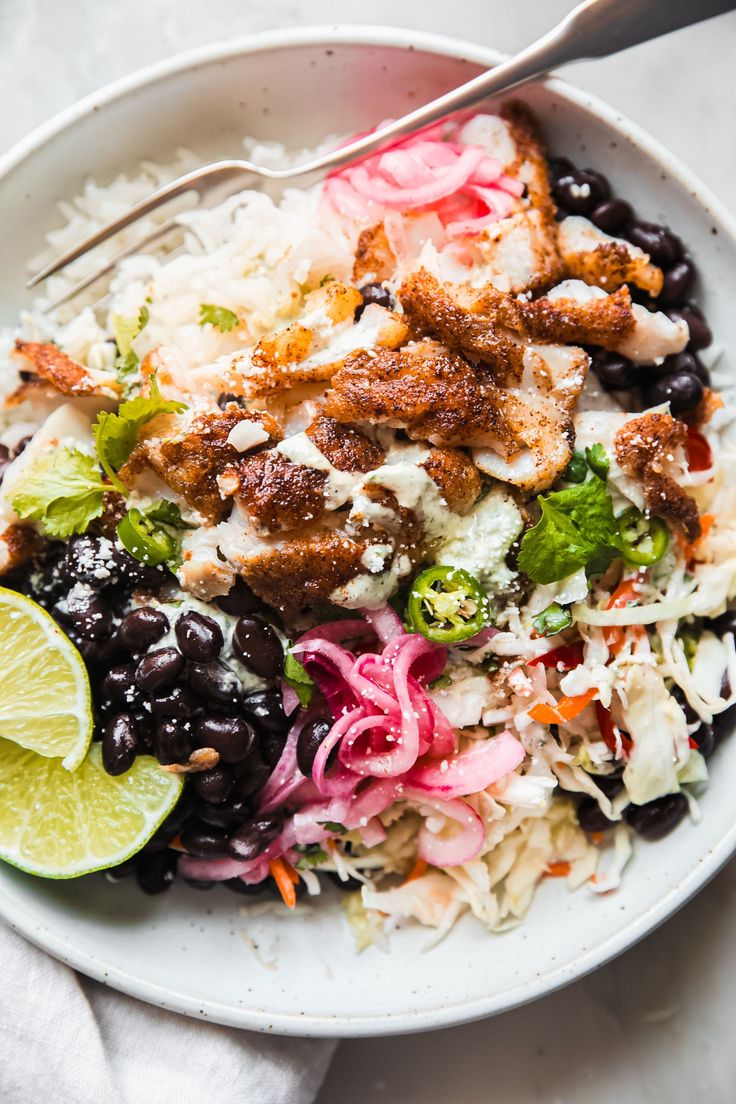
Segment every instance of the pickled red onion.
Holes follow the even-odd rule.
[[[406,776],[407,785],[443,798],[456,798],[479,792],[498,781],[522,762],[525,752],[519,741],[507,730],[497,736],[484,740],[479,740],[471,749],[439,761],[427,762],[415,765]]]

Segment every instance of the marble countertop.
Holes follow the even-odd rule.
[[[530,1006],[478,1024],[419,1036],[342,1043],[317,1104],[420,1104],[533,1104],[604,1104],[664,1102],[680,1104],[701,1096],[711,1104],[730,1104],[736,1097],[736,1050],[732,1043],[736,993],[731,978],[736,968],[736,860],[693,902],[636,948],[588,978]],[[569,0],[517,0],[513,3],[467,0],[453,6],[433,0],[224,0],[107,0],[0,0],[0,80],[5,108],[0,114],[0,151],[76,98],[120,75],[179,50],[234,35],[278,27],[334,23],[393,24],[446,33],[513,51],[549,27],[572,6]],[[571,67],[565,75],[612,103],[655,135],[697,171],[725,202],[736,207],[736,148],[729,125],[736,111],[736,83],[731,72],[736,51],[736,17],[725,17],[608,60]]]

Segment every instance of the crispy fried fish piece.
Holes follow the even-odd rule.
[[[333,378],[332,389],[326,393],[325,413],[341,422],[364,422],[402,428],[414,439],[424,439],[437,446],[485,445],[501,439],[514,446],[500,410],[500,391],[491,380],[482,380],[467,360],[435,341],[425,339],[397,350],[361,351],[348,358]]]
[[[489,320],[496,329],[504,329],[512,332],[520,339],[559,344],[594,345],[613,349],[634,330],[635,322],[629,290],[624,286],[608,296],[584,301],[571,297],[540,298],[529,301],[503,294],[490,284],[480,290],[461,286],[449,288],[449,292],[458,304]]]
[[[467,514],[479,496],[482,488],[482,482],[478,471],[469,456],[460,449],[448,448],[433,448],[425,461],[421,465],[439,489],[450,510],[460,515]]]
[[[343,424],[330,417],[321,415],[314,420],[305,432],[313,443],[332,465],[340,471],[366,473],[379,467],[384,461],[384,450],[361,431],[352,426]]]
[[[264,412],[249,412],[230,402],[223,411],[201,414],[184,423],[175,423],[172,431],[160,436],[153,434],[147,436],[137,444],[120,475],[125,484],[131,481],[148,466],[173,490],[182,496],[189,506],[198,511],[211,522],[219,520],[230,507],[221,493],[218,478],[239,461],[240,453],[227,441],[231,430],[243,420],[259,422],[274,441],[280,439],[280,430],[274,419]]]
[[[460,353],[474,363],[483,362],[492,372],[494,381],[506,385],[519,380],[523,365],[523,349],[504,332],[496,328],[492,321],[481,317],[459,305],[438,280],[424,268],[406,278],[399,289],[398,294],[408,320],[415,334],[435,337],[453,351]]]
[[[662,270],[650,262],[649,256],[639,248],[622,239],[614,238],[599,230],[592,222],[580,216],[569,216],[558,223],[558,242],[566,276],[583,280],[587,284],[600,286],[607,291],[613,291],[625,283],[632,283],[656,297],[662,289],[663,279]]]
[[[397,259],[389,243],[383,221],[363,230],[358,239],[352,273],[353,282],[359,286],[367,281],[380,282],[390,279],[396,269]]]
[[[695,540],[702,534],[697,504],[665,469],[671,464],[672,450],[684,446],[687,438],[687,426],[666,413],[646,413],[629,421],[615,435],[614,442],[616,457],[622,468],[630,475],[641,480],[647,508],[654,514],[668,519],[690,542]]]
[[[12,355],[28,366],[20,370],[30,372],[30,378],[25,380],[11,398],[20,401],[32,391],[49,384],[57,391],[68,396],[95,395],[116,398],[120,391],[120,385],[114,373],[91,369],[80,364],[68,356],[56,345],[16,340]]]

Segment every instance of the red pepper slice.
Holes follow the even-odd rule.
[[[581,642],[568,645],[563,645],[530,660],[527,665],[532,666],[541,665],[547,668],[561,668],[565,670],[571,670],[583,663],[583,646]]]
[[[606,745],[615,755],[617,751],[616,729],[610,710],[603,705],[599,700],[595,700],[596,717],[601,735]],[[626,759],[629,755],[634,744],[627,734],[619,730],[622,750]]]
[[[694,426],[688,426],[687,440],[685,444],[687,460],[690,471],[697,472],[708,470],[712,467],[712,451],[706,438]]]

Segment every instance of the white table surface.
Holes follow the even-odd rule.
[[[736,996],[736,860],[692,904],[643,943],[592,976],[533,1005],[479,1024],[418,1036],[342,1043],[317,1104],[533,1104],[646,1104],[650,1102],[728,1104],[736,1100],[736,1048],[733,1042]],[[178,50],[247,32],[296,25],[342,23],[388,23],[452,34],[512,51],[548,27],[573,5],[567,0],[461,0],[453,4],[431,0],[73,0],[0,0],[1,151],[57,110],[109,80]],[[736,15],[683,32],[615,59],[573,67],[567,75],[612,103],[657,136],[692,167],[730,206],[736,206],[736,149],[732,123],[736,109]]]

